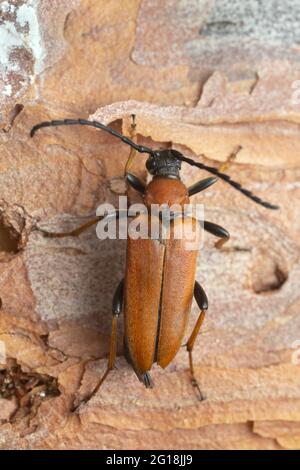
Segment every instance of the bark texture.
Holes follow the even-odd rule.
[[[0,2],[0,88],[1,92],[0,183],[0,449],[300,449],[300,326],[299,199],[300,105],[299,2],[200,0],[67,0],[8,0]],[[208,399],[200,405],[191,387],[187,371],[188,359],[184,347],[166,371],[154,366],[153,377],[156,387],[145,391],[123,357],[120,331],[117,366],[94,399],[72,414],[71,403],[90,391],[105,368],[109,347],[112,297],[115,287],[124,274],[125,241],[99,241],[93,228],[77,238],[48,239],[33,228],[38,226],[60,232],[81,223],[104,201],[114,204],[125,190],[121,175],[130,149],[104,132],[81,127],[46,129],[29,138],[30,127],[42,120],[89,116],[128,134],[131,114],[136,113],[139,142],[155,146],[171,146],[210,165],[219,165],[237,144],[243,147],[228,173],[235,179],[261,197],[280,205],[280,211],[266,211],[221,182],[193,200],[204,203],[206,218],[227,228],[232,235],[227,249],[215,251],[212,237],[207,236],[200,256],[197,278],[204,286],[210,302],[208,317],[195,348],[195,372]],[[189,185],[204,176],[203,172],[184,166],[183,181]],[[136,173],[146,178],[143,155],[136,165]],[[196,321],[198,311],[194,303],[188,331]]]

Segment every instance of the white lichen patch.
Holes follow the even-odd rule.
[[[3,94],[6,96],[11,96],[12,92],[12,86],[10,84],[6,84],[3,89]]]
[[[16,6],[12,4],[11,4],[7,1],[3,1],[0,6],[1,10],[5,13],[10,12],[14,12],[16,8]]]
[[[6,21],[0,25],[0,66],[5,72],[9,68],[10,60],[12,64],[14,59],[10,59],[11,54],[15,49],[19,47],[23,47],[23,40],[21,36],[17,31],[15,25],[11,21]]]
[[[45,53],[42,36],[40,31],[38,13],[39,0],[28,0],[20,5],[15,5],[6,0],[0,4],[0,15],[2,20],[0,26],[0,81],[1,95],[0,100],[12,95],[12,91],[16,97],[24,87],[35,80],[36,76],[42,71]]]

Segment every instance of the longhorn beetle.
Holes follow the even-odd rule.
[[[176,240],[171,236],[165,243],[158,239],[140,239],[134,240],[128,237],[127,246],[127,257],[125,278],[117,285],[112,304],[112,328],[109,358],[106,371],[92,392],[85,401],[95,394],[114,366],[116,357],[117,331],[117,319],[123,310],[125,324],[124,343],[125,357],[132,366],[138,378],[148,389],[154,385],[149,372],[154,362],[164,368],[172,361],[181,346],[189,316],[193,295],[200,310],[200,314],[186,345],[189,356],[189,366],[192,384],[195,388],[200,400],[204,398],[194,372],[192,353],[195,341],[203,322],[208,305],[207,297],[203,288],[195,279],[197,251],[187,251],[185,238]],[[278,209],[278,207],[256,196],[222,172],[230,161],[234,159],[241,147],[237,148],[219,169],[195,161],[172,149],[159,150],[137,144],[135,137],[135,118],[133,114],[132,140],[100,122],[81,119],[70,119],[41,122],[31,129],[31,138],[39,129],[51,126],[76,125],[86,125],[105,131],[129,145],[131,149],[124,173],[127,183],[142,195],[145,205],[149,208],[151,204],[162,204],[167,202],[169,206],[176,204],[182,206],[189,202],[190,197],[206,189],[220,178],[250,199],[268,209]],[[187,188],[180,179],[181,162],[183,162],[215,175],[199,181]],[[128,171],[137,152],[148,154],[146,168],[153,178],[147,186],[136,176]],[[216,247],[220,248],[230,237],[227,230],[213,222],[204,221],[204,230],[219,238]],[[51,233],[42,230],[47,236],[60,237],[77,235],[101,219],[97,217],[69,233]],[[182,223],[191,231],[195,226],[195,218],[185,218]],[[175,215],[172,223],[175,224]]]

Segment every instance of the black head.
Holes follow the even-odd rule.
[[[174,178],[180,178],[179,172],[181,168],[181,162],[178,157],[182,154],[174,150],[170,149],[164,150],[155,150],[149,157],[146,162],[146,167],[150,174],[154,176],[162,176]]]

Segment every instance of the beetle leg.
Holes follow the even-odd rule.
[[[202,191],[206,189],[219,180],[218,179],[217,177],[210,177],[205,179],[204,179],[197,182],[188,188],[188,195],[191,196],[197,194]]]
[[[130,185],[132,187],[136,190],[142,194],[144,194],[145,190],[145,184],[136,176],[130,173],[126,173],[126,177],[125,175],[126,180]]]
[[[137,153],[135,148],[131,147],[129,156],[125,166],[124,172],[125,178],[130,168],[132,167],[135,156],[136,158],[136,153]],[[132,114],[131,133],[130,138],[132,142],[136,143],[136,127],[135,116],[136,115]]]
[[[220,238],[220,240],[216,242],[215,246],[220,249],[229,239],[230,235],[228,231],[222,227],[214,223],[206,221],[204,221],[204,230],[205,230],[214,235]]]
[[[97,392],[109,373],[114,367],[115,363],[117,347],[117,326],[118,318],[122,311],[124,294],[124,279],[122,279],[118,286],[116,290],[113,298],[112,309],[113,318],[112,319],[112,325],[111,338],[110,351],[109,358],[106,371],[101,379],[93,391],[91,396],[97,393]]]
[[[37,230],[47,237],[52,238],[60,238],[74,236],[79,236],[79,235],[90,227],[97,223],[102,217],[99,216],[94,218],[82,225],[70,231],[66,232],[50,232],[46,230],[36,227],[36,231]]]
[[[129,171],[133,164],[134,158],[136,157],[137,153],[136,149],[132,147],[131,147],[129,156],[125,166],[124,172],[124,176],[129,185],[142,194],[144,194],[145,190],[145,184],[136,176],[129,172]],[[130,137],[133,142],[136,143],[136,128],[135,115],[133,114],[132,116],[131,133]]]
[[[225,161],[225,162],[220,165],[218,169],[220,172],[224,172],[228,170],[228,169],[232,163],[236,158],[237,154],[239,153],[242,148],[243,147],[239,145],[235,147],[235,148],[230,154]]]
[[[205,312],[208,307],[208,301],[205,292],[199,283],[196,280],[194,288],[194,296],[198,305],[200,309],[200,314],[193,330],[187,343],[187,350],[189,354],[189,366],[191,375],[191,379],[192,384],[196,389],[199,395],[200,402],[201,400],[202,402],[205,398],[201,391],[199,384],[195,377],[194,372],[192,352],[194,347],[195,341],[197,337],[205,317]]]
[[[119,218],[125,215],[125,212],[127,217],[127,211],[122,211],[116,210],[116,211],[112,213],[105,216],[98,216],[94,218],[82,225],[81,225],[70,231],[64,232],[50,232],[44,229],[37,227],[34,229],[40,232],[45,236],[51,238],[61,238],[74,236],[78,236],[83,232],[101,220],[102,220],[107,217],[112,217],[117,216],[115,217]]]
[[[88,396],[87,396],[72,408],[74,412],[82,403],[86,403],[96,394],[103,383],[107,377],[110,371],[114,368],[116,356],[117,348],[117,324],[118,318],[122,311],[124,294],[124,278],[119,284],[116,290],[113,298],[112,307],[112,312],[113,316],[112,321],[111,340],[109,357],[106,371],[96,386]]]

